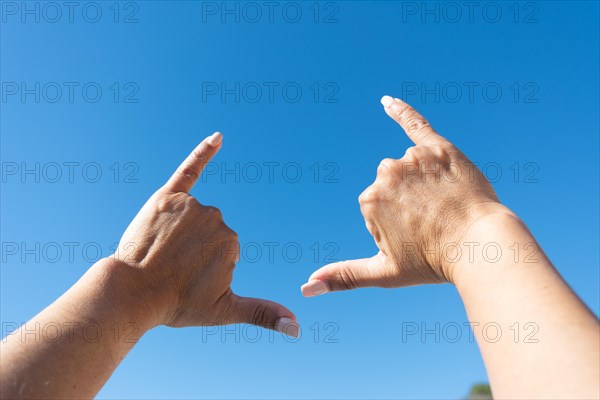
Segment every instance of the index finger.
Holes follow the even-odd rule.
[[[403,101],[397,98],[393,98],[389,96],[383,96],[381,102],[384,107],[385,112],[401,126],[411,140],[417,145],[427,145],[438,144],[448,142],[440,135],[434,130],[426,119],[409,105]]]
[[[221,147],[222,143],[222,134],[217,132],[206,138],[192,151],[166,183],[164,188],[173,192],[189,192],[196,182],[205,166]]]

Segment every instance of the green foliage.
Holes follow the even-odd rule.
[[[490,385],[486,383],[479,383],[472,386],[468,396],[466,400],[493,400]]]

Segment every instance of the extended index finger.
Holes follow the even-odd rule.
[[[202,141],[182,163],[164,186],[164,189],[175,192],[189,192],[196,182],[205,166],[218,151],[222,144],[222,134],[217,132]]]
[[[406,133],[409,138],[417,145],[430,145],[444,143],[448,141],[440,135],[434,130],[426,119],[409,105],[402,100],[388,96],[384,96],[381,101],[386,113],[400,125]]]

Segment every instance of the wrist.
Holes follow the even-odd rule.
[[[94,264],[86,274],[100,291],[100,295],[105,298],[113,312],[115,322],[127,324],[134,324],[141,334],[161,324],[161,320],[156,303],[157,299],[152,297],[147,286],[144,282],[141,269],[111,257],[107,257]]]
[[[513,212],[504,205],[497,203],[484,212],[479,213],[467,227],[459,241],[452,244],[455,248],[442,253],[442,267],[449,281],[458,287],[462,282],[476,278],[482,277],[493,271],[498,271],[501,267],[513,264],[522,257],[522,249],[535,240],[522,220]]]

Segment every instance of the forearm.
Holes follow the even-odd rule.
[[[233,270],[239,258],[239,242],[237,234],[225,224],[222,214],[217,208],[202,205],[188,193],[206,165],[222,146],[222,135],[217,132],[203,140],[184,161],[167,182],[149,198],[122,235],[118,251],[112,258],[99,261],[67,292],[18,331],[4,340],[1,348],[0,375],[0,398],[89,398],[95,395],[141,336],[154,326],[163,325],[174,327],[197,326],[217,326],[241,323],[247,323],[281,331],[288,335],[297,336],[298,330],[294,314],[282,305],[263,299],[237,296],[231,289]],[[207,244],[219,249],[236,249],[228,252],[205,252]],[[52,334],[57,328],[61,330],[58,336]],[[30,335],[30,326],[34,326],[34,335]]]
[[[1,373],[1,398],[90,398],[96,394],[122,360],[152,323],[144,312],[142,302],[135,299],[131,276],[136,273],[131,268],[105,258],[92,266],[80,280],[61,297],[14,333],[6,338],[1,345],[2,355],[0,363]]]
[[[598,320],[571,290],[554,268],[524,224],[517,218],[509,216],[492,216],[473,227],[464,241],[478,244],[472,258],[463,257],[455,266],[454,280],[465,306],[484,359],[496,398],[600,398],[599,387],[600,366],[598,358],[600,338]],[[496,249],[501,249],[501,256],[497,256]]]

